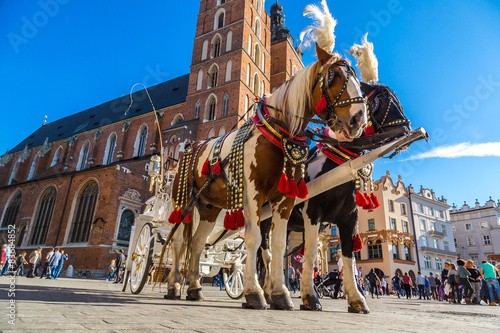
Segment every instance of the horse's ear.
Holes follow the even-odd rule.
[[[318,58],[319,61],[324,65],[330,60],[333,55],[322,48],[316,43],[316,51]]]

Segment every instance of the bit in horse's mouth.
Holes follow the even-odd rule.
[[[346,139],[353,140],[353,138],[351,138],[351,137],[348,133],[345,127],[343,125],[342,128],[339,132],[339,134],[343,134]]]

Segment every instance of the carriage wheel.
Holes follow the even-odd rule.
[[[244,287],[243,282],[243,275],[246,257],[246,253],[243,253],[232,263],[231,268],[227,268],[223,270],[223,280],[226,292],[230,298],[235,299],[240,299],[243,295],[243,291]],[[239,245],[235,244],[230,246],[234,249],[237,248],[240,250],[245,250],[244,244],[244,240],[241,236],[234,239],[240,241]],[[229,251],[226,255],[228,261],[232,255]]]
[[[128,282],[130,278],[130,271],[126,269],[124,273],[123,282],[122,292],[124,292],[126,289]]]
[[[154,238],[152,238],[152,223],[146,223],[141,230],[136,243],[132,249],[132,253],[130,256],[132,263],[130,275],[130,289],[133,294],[139,294],[142,290],[147,280],[147,272],[152,263],[152,259],[154,242]]]

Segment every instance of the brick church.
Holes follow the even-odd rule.
[[[133,94],[133,104],[129,107],[130,99],[128,95],[71,115],[42,126],[0,158],[0,244],[7,243],[9,230],[15,227],[15,244],[17,252],[22,249],[29,251],[41,246],[45,255],[49,247],[58,246],[70,255],[66,265],[98,271],[105,271],[119,249],[128,247],[131,227],[150,195],[147,166],[151,156],[160,153],[160,135],[147,94],[142,90]],[[294,41],[288,29],[284,26],[283,7],[276,1],[271,7],[271,16],[266,13],[263,0],[201,0],[195,37],[190,73],[147,88],[158,114],[165,156],[178,157],[181,143],[187,140],[194,141],[221,135],[232,128],[256,98],[270,93],[303,67],[300,50],[294,47]]]

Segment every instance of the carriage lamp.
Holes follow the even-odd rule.
[[[160,178],[161,170],[161,160],[160,156],[156,155],[153,155],[149,164],[149,169],[148,173],[151,178],[149,191],[152,192],[153,190],[154,185],[158,180]]]

